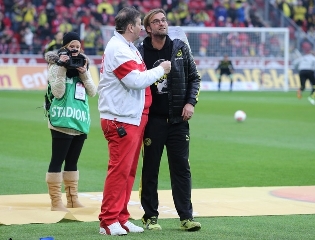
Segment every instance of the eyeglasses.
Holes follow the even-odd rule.
[[[160,20],[158,19],[153,20],[151,23],[155,25],[160,25],[161,23],[165,24],[167,22],[166,18],[164,18]]]

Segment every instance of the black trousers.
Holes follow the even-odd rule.
[[[148,123],[147,123],[144,135],[143,162],[141,182],[141,189],[140,193],[141,199],[141,203],[145,213],[143,217],[146,221],[150,217],[159,215],[158,208],[159,203],[158,198],[158,181],[159,169],[164,146],[166,146],[173,199],[176,210],[181,220],[192,218],[191,187],[191,174],[189,162],[189,122],[184,122],[176,124],[169,124],[166,118],[149,117]]]
[[[75,135],[77,136],[70,135],[53,130],[50,130],[52,139],[52,151],[51,160],[49,165],[48,172],[61,172],[63,162],[65,162],[64,171],[77,171],[77,165],[80,154],[83,147],[84,142],[87,137],[87,134]]]
[[[232,91],[233,84],[233,80],[231,76],[232,75],[227,73],[224,73],[220,74],[218,81],[218,89],[219,91],[221,87],[221,83],[222,77],[223,75],[227,75],[230,79],[230,91]]]
[[[300,85],[300,90],[303,91],[304,91],[305,88],[306,80],[309,80],[312,86],[312,92],[311,92],[312,94],[315,90],[315,80],[314,71],[312,70],[301,70],[300,72],[299,70],[300,83],[301,87]]]

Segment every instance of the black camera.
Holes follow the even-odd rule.
[[[78,56],[72,56],[73,53],[77,53],[79,51],[77,50],[71,50],[71,51],[66,48],[61,48],[58,52],[58,56],[65,55],[69,56],[69,60],[65,62],[61,61],[60,60],[59,58],[57,62],[56,62],[58,66],[63,66],[68,69],[76,69],[76,68],[84,66],[85,64],[86,59],[85,58],[82,54],[78,54]]]

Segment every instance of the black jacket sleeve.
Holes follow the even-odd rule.
[[[187,57],[188,63],[188,84],[186,93],[186,101],[194,106],[197,104],[199,95],[201,78],[199,74],[193,57],[187,45],[183,48],[184,53]]]

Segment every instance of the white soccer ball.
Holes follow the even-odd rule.
[[[244,111],[240,110],[239,110],[235,112],[234,117],[236,121],[241,122],[245,120],[246,118],[246,113]]]

